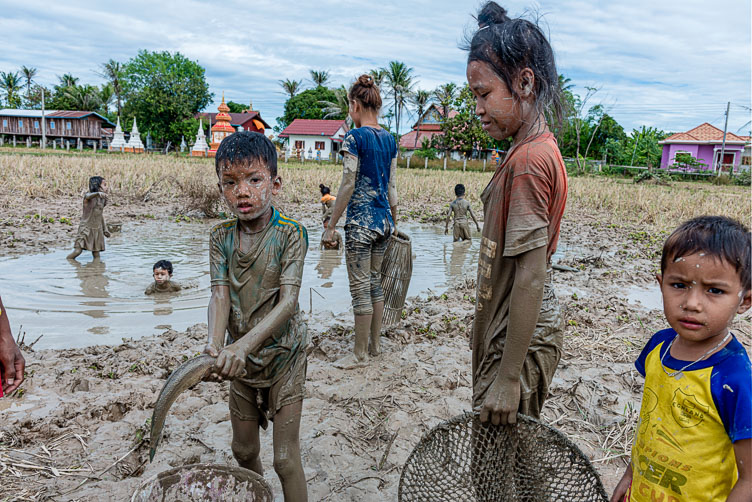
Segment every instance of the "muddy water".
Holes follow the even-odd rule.
[[[146,220],[142,222],[124,224],[121,232],[108,239],[101,261],[92,261],[90,253],[84,252],[74,264],[64,259],[70,250],[66,248],[49,253],[0,259],[0,292],[10,317],[13,332],[25,331],[27,344],[43,334],[35,348],[63,348],[120,343],[122,338],[148,336],[170,327],[179,331],[206,320],[206,309],[210,293],[208,269],[208,224]],[[475,275],[479,243],[477,234],[471,244],[454,244],[439,226],[411,224],[400,225],[413,239],[414,267],[408,296],[439,292],[457,277]],[[308,312],[313,308],[313,318],[321,320],[350,311],[350,296],[343,252],[318,250],[322,230],[309,226],[310,247],[307,255],[300,298],[301,308]],[[174,265],[174,279],[182,283],[192,283],[196,286],[174,294],[147,296],[143,293],[152,280],[152,266],[159,259],[169,259]]]

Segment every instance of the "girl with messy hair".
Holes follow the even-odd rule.
[[[477,16],[479,28],[466,43],[468,53],[467,76],[469,86],[477,100],[476,111],[486,132],[495,140],[512,139],[512,146],[481,196],[484,207],[484,222],[479,260],[476,309],[473,330],[473,407],[480,412],[481,421],[497,424],[515,423],[517,411],[538,418],[561,354],[562,342],[562,316],[551,283],[550,260],[556,248],[567,195],[566,171],[556,140],[547,125],[546,117],[560,117],[562,105],[557,72],[552,48],[539,27],[528,20],[509,17],[504,9],[494,2],[487,2]]]

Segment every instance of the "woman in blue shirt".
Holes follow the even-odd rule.
[[[323,240],[332,242],[336,225],[346,207],[345,239],[346,259],[355,320],[354,362],[351,356],[337,366],[350,367],[367,363],[369,353],[377,356],[380,351],[380,336],[384,306],[384,296],[381,286],[380,270],[389,237],[395,229],[397,199],[395,182],[397,147],[393,136],[378,125],[379,112],[382,102],[379,90],[370,75],[361,75],[348,92],[350,116],[355,126],[344,138],[341,153],[343,157],[343,176],[334,207]]]

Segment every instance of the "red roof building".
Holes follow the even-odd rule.
[[[230,125],[234,128],[234,132],[241,130],[264,133],[270,126],[261,117],[259,111],[250,110],[246,110],[241,113],[229,113],[229,106],[226,115],[230,117]],[[215,124],[218,113],[199,113],[195,118],[202,118],[211,124]]]
[[[287,141],[286,149],[289,155],[300,157],[304,156],[308,159],[320,159],[331,158],[338,152],[344,136],[349,129],[345,120],[330,120],[296,119],[278,135]]]
[[[441,130],[441,123],[443,119],[443,109],[435,104],[432,104],[417,121],[410,132],[404,135],[400,139],[400,148],[410,151],[422,148],[423,141],[426,140],[430,143],[434,136],[444,134]],[[449,110],[449,118],[456,116],[458,112],[454,110]]]

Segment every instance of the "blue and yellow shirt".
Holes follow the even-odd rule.
[[[738,477],[733,443],[740,440],[752,438],[752,372],[749,358],[744,348],[734,337],[725,347],[707,359],[696,363],[674,377],[667,375],[686,366],[690,362],[674,359],[668,352],[670,342],[678,335],[672,328],[655,333],[634,364],[645,380],[641,410],[631,457],[633,477],[629,495],[629,501],[650,502],[660,500],[664,502],[725,501]],[[666,371],[661,367],[661,357]]]

